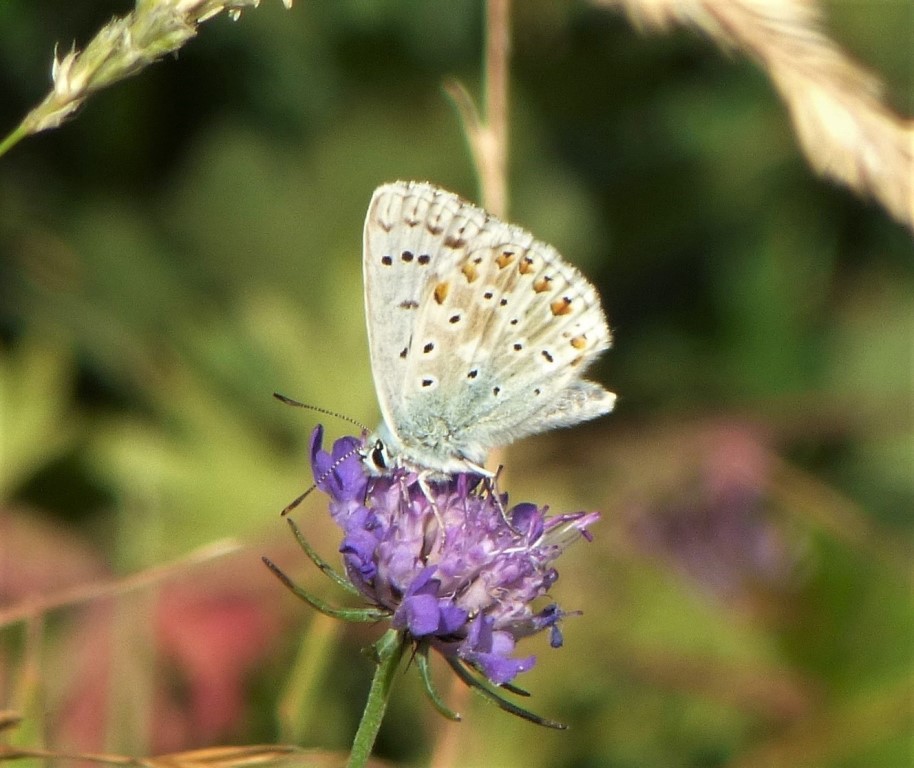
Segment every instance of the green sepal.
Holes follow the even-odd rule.
[[[330,564],[317,553],[306,539],[301,530],[292,518],[286,518],[288,524],[301,548],[312,562],[327,576],[340,587],[351,594],[356,595],[360,595],[358,589],[348,580],[334,569]]]
[[[531,695],[529,692],[510,683],[505,683],[498,687],[515,695],[526,697],[530,697]]]
[[[454,721],[460,721],[462,718],[460,714],[450,709],[444,702],[440,695],[435,688],[431,678],[429,661],[428,656],[428,645],[421,645],[417,650],[415,654],[416,664],[427,695],[433,705],[439,713],[448,719]]]
[[[487,683],[471,674],[461,661],[453,657],[445,656],[446,660],[461,680],[469,687],[482,696],[495,704],[502,710],[538,725],[559,730],[565,730],[568,726],[560,722],[545,718],[530,712],[508,701],[490,687]]]
[[[315,609],[328,616],[346,621],[372,623],[389,617],[391,613],[376,608],[354,609],[344,609],[331,606],[297,585],[267,557],[261,557],[264,563],[284,585],[298,597]]]

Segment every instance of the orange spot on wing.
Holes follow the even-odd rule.
[[[510,251],[504,251],[494,260],[499,268],[502,269],[506,267],[513,262],[515,256],[514,252]]]
[[[445,282],[441,282],[436,285],[434,291],[434,299],[440,306],[444,302],[449,292],[449,284]]]
[[[467,262],[469,263],[464,264],[461,270],[466,278],[468,283],[472,283],[476,280],[478,276],[478,272],[475,264]]]
[[[535,281],[533,285],[533,289],[536,293],[540,293],[544,292],[548,289],[551,282],[552,278],[548,276],[544,276],[539,278]]]
[[[552,302],[550,308],[553,315],[557,316],[570,314],[571,310],[571,299],[567,297],[562,297],[562,298]]]
[[[586,344],[586,339],[584,335],[580,335],[572,338],[570,341],[571,346],[576,349],[581,349],[585,348]]]

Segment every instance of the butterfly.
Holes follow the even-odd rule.
[[[539,241],[521,228],[504,222],[450,192],[429,183],[400,181],[379,186],[371,199],[364,227],[363,266],[366,317],[371,366],[383,423],[369,439],[363,459],[369,472],[381,475],[398,465],[439,477],[466,471],[492,477],[484,465],[488,452],[520,438],[596,418],[613,410],[616,395],[582,376],[587,368],[611,343],[611,334],[595,288],[551,246]]]

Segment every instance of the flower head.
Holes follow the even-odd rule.
[[[558,623],[565,615],[554,603],[537,609],[533,602],[547,594],[559,575],[552,564],[569,543],[582,537],[590,539],[586,528],[598,519],[598,513],[578,513],[547,517],[545,509],[525,502],[508,509],[507,495],[495,496],[480,476],[458,473],[444,482],[429,482],[419,473],[400,468],[380,477],[367,475],[361,456],[364,441],[350,436],[337,440],[329,452],[322,450],[322,427],[317,427],[311,438],[311,461],[317,487],[330,496],[330,514],[345,534],[340,548],[349,580],[370,603],[390,614],[393,628],[406,632],[417,643],[430,645],[449,658],[470,664],[492,682],[501,686],[534,666],[535,656],[514,656],[517,639],[550,628],[553,648],[562,644]]]

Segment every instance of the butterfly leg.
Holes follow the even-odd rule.
[[[438,534],[442,539],[442,543],[446,532],[444,520],[433,494],[432,488],[428,481],[429,472],[425,471],[419,471],[417,478],[419,486],[423,494],[429,503],[435,516],[438,526]]]
[[[486,490],[494,501],[500,513],[503,520],[513,533],[517,535],[523,535],[522,531],[516,528],[508,516],[501,495],[498,491],[498,479],[503,469],[503,465],[499,465],[498,469],[493,473],[489,473],[483,477]]]

